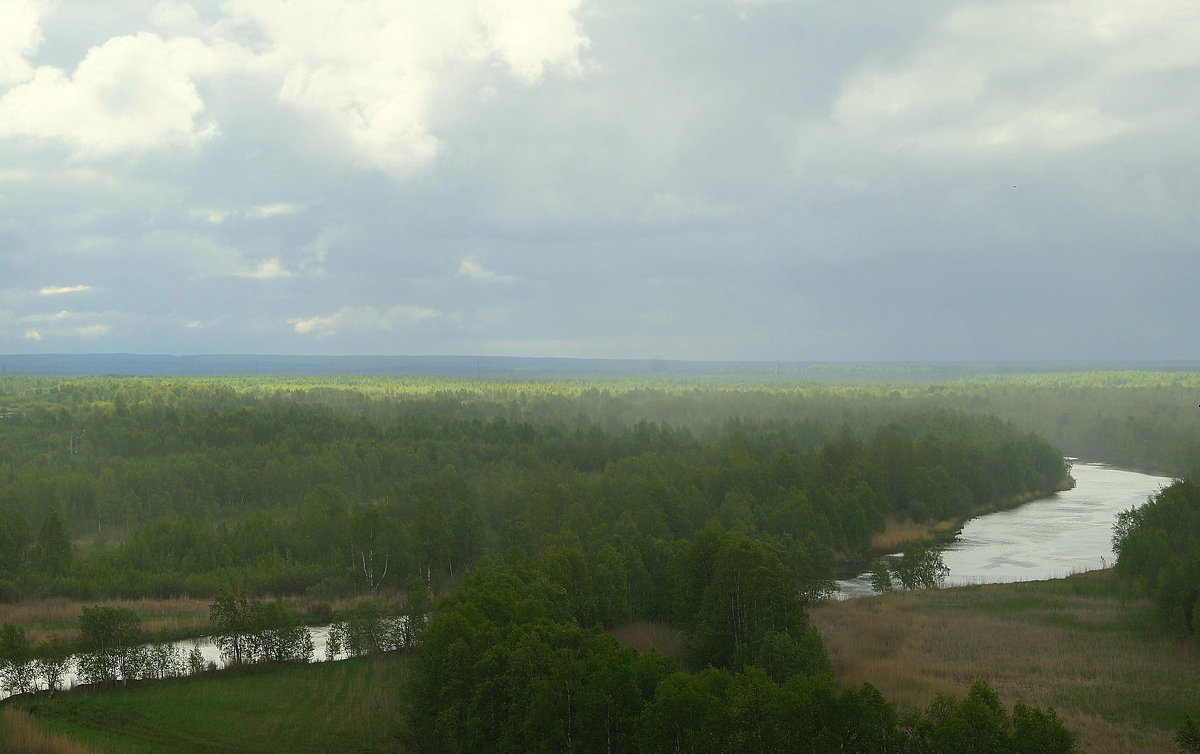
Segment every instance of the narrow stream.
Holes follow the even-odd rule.
[[[1104,568],[1113,565],[1114,557],[1111,547],[1112,528],[1118,513],[1146,502],[1147,498],[1169,483],[1170,478],[1114,468],[1103,464],[1074,461],[1071,473],[1077,482],[1074,489],[1036,500],[1013,509],[989,514],[968,521],[955,539],[942,548],[943,560],[950,570],[946,586],[1038,580],[1064,577],[1073,573]],[[867,573],[854,578],[837,582],[839,599],[873,594]]]
[[[217,668],[224,668],[227,664],[222,657],[219,649],[211,636],[180,640],[167,643],[172,647],[179,662],[186,666],[188,656],[194,648],[198,648],[207,667],[210,663]],[[346,659],[348,655],[344,651],[330,656],[327,652],[327,642],[330,626],[307,627],[314,649],[311,662]],[[61,679],[60,688],[69,689],[80,683],[76,659],[73,655],[69,669]],[[0,699],[6,698],[13,693],[3,685],[0,679]],[[34,684],[36,690],[43,690],[47,687],[44,682],[39,681]]]

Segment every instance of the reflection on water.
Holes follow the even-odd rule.
[[[210,664],[218,668],[224,668],[226,664],[213,638],[209,636],[170,642],[178,661],[185,665],[189,654],[194,648],[198,648],[206,666]],[[312,662],[346,659],[347,655],[344,651],[330,655],[327,651],[327,642],[330,626],[307,627],[314,649]],[[64,674],[60,688],[69,689],[80,683],[76,658],[73,657],[69,671]],[[11,696],[12,690],[0,685],[0,700]],[[35,690],[43,690],[47,687],[39,680],[32,685]]]
[[[1111,547],[1112,527],[1119,512],[1145,503],[1148,497],[1170,482],[1169,478],[1112,468],[1101,464],[1075,462],[1071,472],[1077,483],[1074,489],[1031,502],[1014,509],[988,514],[968,521],[959,535],[942,548],[943,560],[951,571],[946,585],[1024,581],[1063,577],[1078,572],[1103,568],[1112,565],[1114,557]],[[857,578],[838,582],[840,599],[873,593],[866,574]]]

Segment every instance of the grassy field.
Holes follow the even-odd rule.
[[[5,709],[1,750],[61,752],[88,751],[124,753],[209,752],[367,752],[401,749],[397,736],[402,722],[400,691],[407,669],[407,658],[400,656],[379,657],[164,681],[117,690],[69,693],[52,700],[25,700]],[[79,747],[70,749],[60,738],[38,749],[19,742],[66,734]]]
[[[926,592],[902,593],[821,605],[811,610],[811,618],[825,639],[839,683],[856,686],[867,680],[900,707],[925,707],[938,692],[962,696],[971,682],[983,677],[1010,706],[1015,700],[1054,709],[1078,738],[1082,752],[1176,752],[1173,738],[1185,714],[1200,717],[1200,648],[1196,641],[1164,633],[1157,625],[1152,605],[1125,595],[1123,587],[1108,571],[1049,581],[966,587]]]

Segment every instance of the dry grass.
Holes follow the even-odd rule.
[[[869,548],[874,552],[888,553],[898,551],[908,544],[915,543],[925,546],[944,540],[955,533],[963,525],[960,519],[950,519],[934,522],[915,523],[910,519],[897,516],[890,516],[886,519],[884,531],[873,536]]]
[[[1154,625],[1150,606],[1109,597],[1070,594],[1058,581],[1026,584],[978,586],[932,592],[902,593],[821,605],[811,611],[812,620],[825,639],[838,681],[854,687],[867,680],[900,707],[925,707],[938,692],[961,696],[972,681],[983,677],[1009,705],[1017,701],[1053,708],[1078,737],[1081,752],[1174,751],[1173,735],[1185,711],[1200,712],[1200,652],[1194,642],[1163,634]]]
[[[622,645],[636,649],[640,652],[652,649],[665,656],[678,660],[684,656],[686,648],[682,634],[670,628],[665,622],[645,621],[635,621],[612,628],[609,632]]]
[[[11,623],[23,626],[32,641],[38,641],[53,633],[68,641],[78,636],[77,624],[83,608],[94,605],[115,606],[131,609],[142,617],[142,628],[151,634],[164,630],[171,632],[206,629],[209,624],[209,600],[190,598],[153,599],[77,600],[57,597],[0,605],[0,624]]]
[[[211,598],[192,598],[188,597],[162,598],[78,600],[61,597],[50,597],[0,605],[0,624],[11,623],[24,627],[31,641],[37,642],[53,634],[69,642],[78,637],[78,622],[83,608],[96,605],[121,607],[131,609],[141,617],[141,626],[144,632],[152,636],[163,630],[171,635],[206,634],[211,628],[209,613]],[[344,598],[325,602],[333,612],[347,609],[359,598]],[[404,602],[403,592],[381,592],[380,599],[395,602]],[[298,612],[303,613],[305,606],[301,604],[296,606]],[[256,599],[271,600],[270,595]]]
[[[64,735],[47,731],[32,717],[24,711],[11,707],[3,709],[2,723],[2,738],[4,750],[13,754],[97,754],[97,750],[80,743]]]

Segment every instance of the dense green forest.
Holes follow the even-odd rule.
[[[952,521],[1057,489],[1068,472],[1062,453],[1182,473],[1194,460],[1200,429],[1193,417],[1195,379],[1188,374],[1086,373],[968,378],[950,383],[741,383],[526,381],[371,378],[0,378],[0,602],[58,595],[76,598],[252,595],[326,600],[381,594],[436,600],[412,661],[406,746],[419,750],[794,750],[799,718],[817,722],[801,736],[817,751],[836,744],[849,750],[951,751],[986,718],[995,751],[1029,750],[1034,736],[1066,751],[1071,741],[1051,712],[1019,706],[1009,715],[984,684],[918,712],[899,713],[871,688],[836,690],[820,638],[807,621],[807,606],[827,592],[837,561],[862,559],[889,522]],[[622,648],[606,631],[635,619],[664,622],[686,639],[680,662]],[[680,708],[710,711],[680,728]]]
[[[1134,580],[1152,597],[1163,620],[1174,629],[1187,634],[1200,635],[1200,482],[1192,478],[1178,480],[1155,495],[1147,504],[1123,513],[1118,517],[1114,537],[1114,550],[1118,556],[1116,572]]]
[[[252,385],[244,390],[212,381],[42,381],[8,394],[0,439],[0,595],[59,594],[75,596],[197,594],[238,586],[256,593],[338,595],[399,583],[417,573],[434,585],[490,555],[560,546],[609,560],[640,599],[654,591],[647,558],[665,560],[708,525],[763,541],[807,563],[809,580],[827,576],[834,555],[859,556],[890,514],[918,521],[956,517],[1056,487],[1066,473],[1060,454],[1043,440],[991,417],[928,407],[856,407],[854,396],[787,394],[788,412],[770,392],[723,390],[703,393],[693,404],[677,391],[618,393],[502,385],[479,391],[426,389],[390,395],[393,386],[379,380],[372,390]],[[685,422],[616,419],[627,412],[605,407],[626,402],[654,406],[668,418],[690,410]]]

